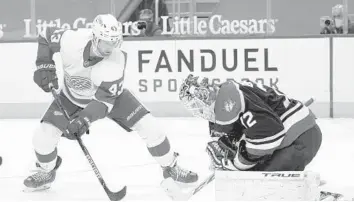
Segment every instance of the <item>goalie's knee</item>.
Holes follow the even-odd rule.
[[[49,162],[55,159],[56,157],[56,147],[61,136],[62,132],[57,128],[51,124],[43,122],[39,125],[39,126],[35,131],[32,141],[34,149],[36,153],[37,157],[40,162]]]
[[[215,176],[215,196],[217,200],[240,201],[238,200],[246,201],[250,200],[254,201],[263,200],[284,200],[299,201],[297,200],[315,201],[319,200],[320,194],[319,186],[320,184],[320,179],[318,174],[313,172],[285,171],[287,172],[265,172],[243,171],[216,171]]]

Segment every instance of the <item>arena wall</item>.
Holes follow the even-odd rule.
[[[123,48],[128,54],[128,61],[124,86],[132,90],[151,111],[156,116],[178,117],[191,116],[178,101],[178,89],[183,79],[190,73],[197,75],[212,77],[216,83],[232,79],[239,81],[246,78],[269,85],[276,86],[291,97],[305,101],[310,98],[314,98],[315,102],[311,107],[318,117],[354,117],[354,97],[353,93],[354,58],[350,54],[354,52],[354,38],[348,37],[320,37],[277,38],[229,39],[222,38],[216,39],[191,39],[165,40],[167,39],[138,41],[130,40],[126,41]],[[39,118],[51,101],[51,95],[43,93],[33,81],[34,62],[36,57],[37,45],[34,41],[26,43],[0,43],[0,54],[2,58],[0,65],[4,70],[0,77],[2,97],[0,95],[0,118]],[[60,79],[62,75],[60,55],[56,53],[55,58]]]

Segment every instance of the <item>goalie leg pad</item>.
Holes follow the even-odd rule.
[[[297,171],[277,172],[265,172],[243,171],[216,171],[215,178],[215,191],[216,200],[239,201],[246,201],[250,200],[254,201],[263,200],[270,200],[279,201],[277,200],[294,201],[302,200],[311,201],[315,201],[319,200],[320,194],[319,187],[320,181],[319,174],[312,172],[301,172]]]

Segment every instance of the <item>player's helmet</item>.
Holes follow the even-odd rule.
[[[215,115],[214,108],[217,94],[219,87],[210,83],[208,78],[200,78],[197,76],[193,76],[191,73],[183,82],[180,88],[179,97],[185,108],[191,112],[194,116],[202,118],[215,123]]]
[[[103,15],[98,15],[94,20],[92,26],[93,37],[94,47],[94,51],[101,55],[99,48],[99,43],[100,41],[104,41],[112,44],[112,46],[116,47],[120,47],[123,41],[123,30],[122,32],[123,27],[121,22],[117,21],[117,20],[113,15],[109,14],[101,14]]]

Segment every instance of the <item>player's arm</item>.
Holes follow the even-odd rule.
[[[222,85],[219,91],[219,94],[215,106],[215,113],[216,123],[223,125],[227,125],[233,123],[241,122],[245,129],[244,132],[245,139],[241,141],[243,143],[239,145],[237,155],[235,159],[235,166],[240,170],[246,170],[253,167],[267,156],[272,154],[277,147],[281,144],[285,134],[284,127],[278,116],[264,103],[257,97],[242,91],[240,84],[230,81]]]
[[[223,136],[216,141],[208,143],[207,151],[213,163],[214,167],[221,168],[228,170],[248,170],[270,157],[273,153],[281,144],[285,135],[285,131],[283,126],[279,119],[271,113],[270,113],[257,109],[257,110],[247,111],[241,115],[240,120],[246,129],[245,128],[243,138],[235,144],[233,137],[223,138],[226,136]]]
[[[50,91],[49,87],[49,83],[53,84],[54,88],[58,89],[58,77],[57,79],[55,64],[53,58],[54,53],[60,51],[60,43],[65,30],[51,27],[48,27],[43,34],[40,34],[38,38],[38,46],[36,62],[37,69],[34,73],[33,79],[37,85],[41,88],[46,92]]]
[[[240,119],[242,123],[245,127],[244,136],[245,137],[240,143],[238,148],[238,152],[234,161],[236,167],[241,170],[247,170],[251,168],[261,161],[268,157],[272,155],[275,150],[280,146],[285,136],[285,130],[283,125],[279,117],[273,113],[267,110],[262,110],[258,107],[257,111],[246,111]],[[263,104],[257,103],[259,106]]]
[[[111,80],[102,81],[99,86],[95,94],[95,96],[93,100],[80,112],[80,115],[86,117],[92,122],[96,121],[96,120],[104,118],[112,109],[114,105],[115,101],[122,91],[123,77],[121,78],[116,80],[110,81]]]
[[[122,85],[123,77],[121,79],[110,81],[106,79],[103,81],[101,81],[95,94],[94,98],[84,109],[80,111],[77,117],[68,124],[65,136],[69,139],[74,139],[83,135],[89,128],[92,122],[96,121],[96,120],[104,118],[112,109],[115,101],[122,91]]]
[[[66,31],[67,30],[57,28],[55,27],[47,27],[45,31],[38,36],[38,48],[37,53],[36,64],[37,66],[50,64],[54,65],[54,62],[53,57],[54,53],[59,52],[61,47],[60,48],[60,43],[63,35]]]
[[[108,78],[103,77],[103,81],[101,81],[97,84],[98,88],[94,96],[94,100],[93,98],[84,109],[80,111],[77,117],[68,124],[65,136],[69,139],[74,139],[83,135],[89,128],[91,124],[95,121],[103,118],[107,116],[107,115],[112,109],[116,99],[120,95],[122,91],[122,87],[123,77],[119,79],[112,80],[106,79]],[[113,72],[108,72],[105,73],[114,73],[110,75],[118,75]],[[95,79],[93,79],[93,80],[95,84]]]
[[[94,83],[98,87],[93,100],[79,113],[84,117],[86,117],[92,122],[105,117],[112,109],[118,96],[122,93],[123,89],[124,74],[124,70],[123,71],[118,67],[118,65],[113,62],[109,62],[106,66],[103,67],[92,73],[92,79]],[[127,54],[123,52],[121,55],[124,61],[124,69],[127,61]]]

